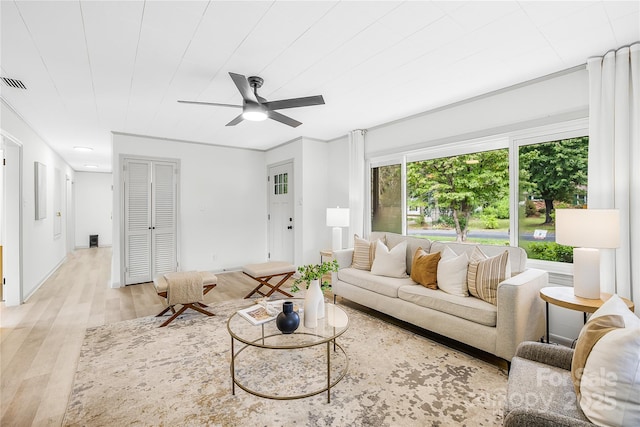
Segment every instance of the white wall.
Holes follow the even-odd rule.
[[[588,117],[588,74],[585,68],[553,77],[542,79],[529,84],[505,90],[394,122],[369,129],[365,137],[365,149],[367,157],[436,145],[446,142],[458,141],[485,136],[562,121],[572,118]]]
[[[121,280],[121,215],[120,158],[122,154],[180,160],[179,190],[179,261],[181,271],[196,270],[219,271],[236,268],[250,262],[265,261],[267,255],[265,161],[265,153],[263,152],[114,133],[112,137],[114,166],[113,171],[113,253],[112,274],[113,286],[120,286]]]
[[[99,247],[112,246],[112,235],[113,231],[112,214],[113,199],[112,188],[113,178],[111,173],[76,172],[75,179],[75,212],[76,216],[75,233],[75,248],[89,248],[89,236],[98,234],[99,238]]]
[[[349,208],[349,165],[348,136],[346,136],[328,142],[328,172],[326,184],[327,192],[327,207],[334,207]],[[351,232],[348,227],[343,227],[343,246],[347,246]],[[326,248],[331,248],[331,237],[325,244]]]
[[[319,251],[331,247],[331,231],[326,225],[326,208],[329,207],[327,196],[329,189],[328,177],[330,173],[329,168],[329,145],[325,142],[307,138],[299,138],[270,150],[266,154],[266,167],[289,160],[294,161],[294,180],[295,224],[294,263],[298,265],[318,263],[320,259]]]
[[[66,252],[66,217],[68,213],[64,202],[61,207],[62,223],[61,233],[54,239],[54,192],[55,172],[57,168],[63,175],[74,176],[74,172],[68,164],[50,148],[44,140],[16,113],[2,100],[0,104],[0,124],[3,132],[22,145],[22,275],[23,299],[27,298],[34,292],[65,258]],[[47,215],[45,219],[35,221],[34,162],[44,163],[47,167]]]

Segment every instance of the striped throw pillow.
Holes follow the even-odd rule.
[[[467,273],[467,282],[470,294],[474,296],[497,306],[497,290],[498,284],[510,277],[511,273],[510,271],[509,252],[505,251],[501,254],[489,258],[481,251],[479,247],[475,247],[470,260]]]
[[[354,235],[354,250],[352,260],[352,267],[358,269],[370,271],[374,258],[375,260],[376,241],[371,242],[356,235]],[[385,243],[386,239],[378,239]]]

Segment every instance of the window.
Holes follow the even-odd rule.
[[[287,194],[288,192],[288,173],[280,173],[282,174],[278,174],[274,175],[274,194],[278,195],[283,194]]]
[[[396,164],[387,166],[379,166],[371,169],[371,227],[372,231],[385,231],[397,233],[402,233],[402,223],[403,219],[402,210],[402,182],[401,165]]]
[[[472,241],[487,244],[509,244],[509,151],[505,149],[492,150],[412,162],[407,163],[407,234],[438,240]]]
[[[562,262],[573,262],[572,248],[555,244],[555,208],[586,208],[588,148],[588,136],[525,145],[518,147],[519,177],[518,230],[518,245],[526,250],[529,258],[542,260]]]
[[[579,119],[570,121],[469,140],[452,142],[371,159],[371,231],[386,231],[406,234],[429,239],[520,246],[526,251],[533,265],[555,273],[567,274],[572,260],[572,248],[555,244],[554,212],[556,208],[586,208],[588,149],[588,119]]]

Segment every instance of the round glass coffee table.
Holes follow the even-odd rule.
[[[346,311],[333,304],[325,302],[325,317],[319,320],[316,328],[304,328],[304,312],[300,314],[300,326],[293,334],[284,334],[277,329],[275,319],[256,326],[236,312],[228,318],[227,327],[231,337],[231,361],[232,395],[236,385],[248,393],[265,398],[280,400],[299,399],[327,392],[327,402],[331,399],[331,389],[345,377],[348,367],[348,358],[346,352],[335,340],[348,329],[349,321]],[[304,300],[300,299],[284,299],[276,302],[292,301],[300,313]],[[236,340],[241,344],[236,346]],[[283,311],[280,304],[279,311]]]

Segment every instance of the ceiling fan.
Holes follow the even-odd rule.
[[[243,104],[240,105],[206,102],[178,100],[178,102],[183,103],[242,108],[242,113],[225,125],[233,127],[244,120],[259,121],[269,118],[295,128],[302,123],[278,112],[276,110],[317,105],[321,105],[325,103],[321,95],[273,101],[268,101],[257,94],[257,89],[261,87],[264,81],[262,78],[255,76],[246,77],[242,75],[228,72],[243,97]]]

